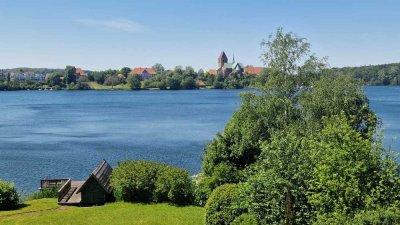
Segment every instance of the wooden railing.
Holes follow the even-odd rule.
[[[42,179],[41,182],[40,190],[44,189],[53,188],[59,188],[69,180],[64,178],[62,179]]]
[[[69,180],[58,190],[58,201],[59,203],[68,192],[71,188],[71,179],[67,179]]]

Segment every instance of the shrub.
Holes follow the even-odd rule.
[[[155,182],[157,178],[157,173],[162,164],[153,162],[145,161],[133,161],[129,160],[118,164],[118,166],[114,169],[112,173],[111,182],[114,188],[114,193],[117,200],[129,202],[148,202],[152,201],[153,195],[155,188]]]
[[[191,180],[187,171],[182,169],[164,165],[160,170],[156,182],[155,199],[157,202],[168,201],[181,205],[185,205],[193,203],[193,189]]]
[[[155,162],[130,160],[120,163],[112,173],[111,182],[114,188],[114,194],[117,200],[129,202],[162,202],[167,201],[178,204],[189,204],[193,202],[193,190],[188,171],[182,169]]]
[[[335,212],[328,214],[323,215],[319,215],[313,225],[389,225],[400,224],[400,210],[397,208],[388,208],[384,207],[373,210],[369,210],[361,211],[357,213],[353,216],[347,216],[340,212]]]
[[[258,223],[254,216],[251,215],[247,213],[245,213],[236,218],[231,224],[232,225],[258,225]]]
[[[246,212],[246,210],[243,204],[244,200],[244,197],[242,193],[242,184],[224,184],[213,191],[206,205],[206,216],[205,220],[208,225],[226,225],[230,224],[238,217],[242,214]]]
[[[196,183],[195,188],[195,194],[194,192],[195,198],[195,204],[199,206],[205,206],[205,205],[211,194],[214,188],[214,183],[212,178],[204,176],[201,174],[199,179]]]
[[[34,199],[51,198],[57,198],[58,195],[58,191],[59,187],[54,187],[56,188],[52,188],[44,189],[38,192],[32,194],[28,196],[28,199]]]
[[[400,209],[396,208],[379,208],[379,209],[368,211],[364,211],[357,214],[356,214],[354,219],[353,224],[360,225],[368,225],[372,224],[377,225],[385,225],[400,224]]]
[[[10,182],[2,181],[0,179],[0,210],[6,210],[15,208],[18,205],[19,201],[19,197],[18,195],[15,187],[14,184],[8,183]]]
[[[137,90],[141,88],[141,82],[138,76],[134,75],[130,75],[127,80],[128,85],[131,90]]]

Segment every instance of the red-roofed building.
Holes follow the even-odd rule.
[[[134,75],[138,76],[143,80],[152,78],[156,76],[157,74],[157,73],[154,69],[150,68],[134,68],[130,73],[130,75]]]
[[[86,72],[80,68],[76,68],[75,73],[77,78],[82,77],[87,77],[88,76],[87,72]]]
[[[217,75],[217,70],[213,69],[211,69],[207,72],[211,75]]]
[[[250,75],[260,75],[263,71],[266,68],[262,67],[259,67],[247,66],[244,68],[244,72]]]
[[[206,87],[206,85],[203,81],[199,80],[197,80],[196,83],[197,86],[200,87]]]

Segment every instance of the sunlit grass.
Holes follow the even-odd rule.
[[[0,211],[0,217],[10,215],[16,214],[29,212],[36,211],[52,209],[57,209],[58,207],[57,200],[55,199],[50,199],[46,198],[44,199],[27,201],[20,205],[17,209],[13,210],[5,211]]]
[[[15,214],[23,212],[22,209],[11,211],[13,215],[1,218],[0,215],[0,224],[79,224],[134,224],[147,225],[154,224],[165,225],[169,224],[180,225],[192,225],[203,224],[204,214],[204,209],[200,207],[189,206],[185,207],[178,207],[166,204],[155,204],[151,205],[145,204],[137,204],[118,202],[104,205],[105,206],[85,207],[62,207],[55,210],[43,211],[21,214]],[[35,209],[53,208],[56,204],[57,199],[45,199],[43,200],[35,200],[29,202],[31,211]],[[26,207],[25,212],[30,211]]]

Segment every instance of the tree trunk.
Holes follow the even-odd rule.
[[[295,223],[295,214],[294,205],[295,201],[294,197],[289,189],[288,191],[287,189],[286,196],[286,204],[285,215],[286,219],[285,224],[288,225],[294,225]]]

